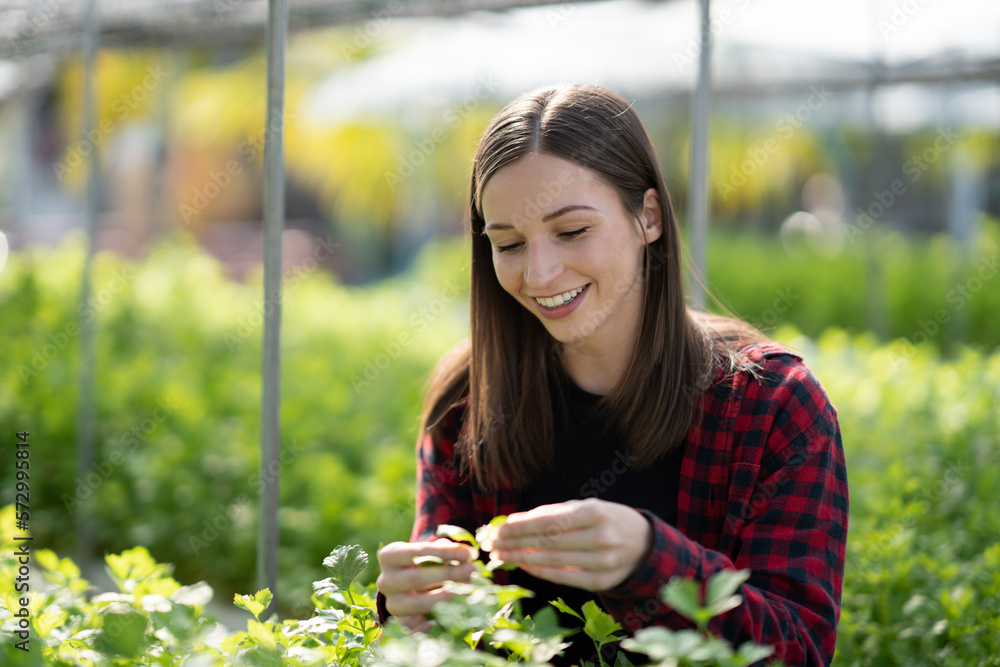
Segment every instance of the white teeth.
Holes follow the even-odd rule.
[[[549,308],[554,308],[573,300],[576,296],[580,294],[586,286],[585,286],[551,297],[537,298],[535,299],[539,304]]]

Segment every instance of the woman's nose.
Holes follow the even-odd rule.
[[[563,269],[561,258],[557,250],[545,241],[530,243],[525,255],[524,276],[525,285],[533,291],[540,290],[551,285],[560,275]]]

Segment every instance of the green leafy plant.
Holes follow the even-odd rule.
[[[749,576],[749,571],[723,571],[714,575],[707,584],[705,600],[701,600],[699,584],[693,580],[677,578],[671,580],[661,591],[663,601],[697,624],[697,631],[673,631],[663,628],[647,628],[637,632],[634,639],[627,638],[620,624],[592,600],[585,603],[579,612],[558,598],[536,615],[541,621],[521,618],[516,605],[518,599],[532,595],[531,591],[511,586],[495,586],[491,584],[493,568],[476,560],[477,570],[470,584],[449,583],[445,587],[461,596],[436,607],[433,615],[443,632],[474,648],[484,644],[509,651],[511,660],[528,662],[545,661],[566,645],[562,640],[574,632],[557,627],[551,608],[578,618],[583,626],[583,633],[593,643],[599,667],[609,667],[601,650],[608,644],[621,641],[623,648],[647,654],[661,665],[719,665],[723,667],[745,667],[770,655],[773,649],[748,643],[735,650],[725,641],[708,632],[708,621],[742,604],[742,599],[736,592]],[[506,516],[499,516],[472,533],[460,527],[440,524],[436,534],[484,550],[491,545],[495,529],[506,521]],[[413,561],[421,564],[445,564],[440,558],[417,557]],[[623,653],[618,653],[614,667],[625,667],[631,664]],[[490,564],[508,567],[491,557]]]
[[[593,600],[586,601],[582,608],[582,615],[567,605],[560,597],[554,601],[550,601],[551,605],[559,611],[572,615],[584,623],[583,630],[593,643],[599,660],[599,664],[603,667],[607,664],[603,657],[602,649],[606,644],[621,640],[626,637],[617,633],[623,629],[609,614],[599,608]],[[623,655],[619,654],[616,666],[627,660]]]
[[[707,583],[704,600],[698,583],[690,579],[674,578],[660,591],[663,601],[684,616],[696,623],[697,630],[672,630],[662,627],[651,627],[638,630],[632,638],[625,639],[622,643],[623,648],[646,654],[653,660],[651,664],[663,667],[692,667],[706,665],[717,665],[721,667],[744,667],[769,657],[774,648],[745,642],[736,650],[727,642],[708,633],[708,624],[711,619],[739,606],[743,599],[736,593],[742,583],[749,578],[749,571],[722,570],[713,575]]]
[[[570,632],[559,627],[553,613],[547,609],[533,618],[524,618],[519,607],[519,599],[533,596],[533,592],[518,586],[502,586],[492,583],[493,572],[499,568],[512,568],[491,557],[487,564],[478,559],[474,561],[476,568],[469,583],[447,582],[444,588],[456,596],[436,605],[431,615],[435,623],[427,634],[414,637],[404,630],[400,633],[398,628],[390,635],[409,649],[420,651],[421,642],[434,641],[435,650],[446,652],[459,662],[479,660],[473,664],[503,664],[509,660],[529,664],[543,664],[568,645],[561,640]],[[446,524],[439,525],[436,534],[456,542],[466,543],[481,551],[491,544],[494,530],[506,521],[506,516],[498,516],[478,529],[474,534],[460,527]],[[450,564],[437,557],[414,557],[414,563],[423,566]],[[403,657],[407,650],[395,648],[390,651],[395,664],[412,664]]]
[[[518,601],[533,594],[522,587],[496,585],[482,562],[469,583],[450,582],[447,587],[455,596],[434,606],[430,631],[413,633],[394,621],[381,628],[377,623],[374,585],[357,583],[368,564],[368,555],[357,545],[338,547],[322,563],[330,576],[314,583],[314,614],[306,620],[265,618],[273,597],[268,590],[233,597],[235,606],[250,613],[246,630],[228,632],[204,611],[214,592],[204,583],[184,587],[171,577],[172,567],[155,561],[143,546],[106,557],[107,570],[119,591],[89,596],[90,586],[70,559],[61,559],[46,549],[34,555],[51,587],[32,593],[30,643],[26,652],[14,647],[12,618],[18,603],[11,584],[19,565],[6,538],[0,565],[0,664],[57,666],[142,665],[217,667],[224,665],[291,667],[338,664],[350,667],[365,665],[471,665],[498,666],[506,664],[544,665],[570,645],[566,640],[573,632],[558,625],[554,607],[583,620],[583,632],[597,648],[626,638],[619,623],[591,601],[578,612],[559,600],[530,617],[522,616]],[[488,538],[491,527],[474,535],[445,528],[441,531],[477,546]],[[652,634],[635,646],[655,657],[665,653]],[[722,641],[700,632],[701,642],[723,656]],[[719,599],[729,605],[732,595],[720,588]],[[743,667],[731,657],[716,664]],[[0,520],[14,512],[9,506],[0,511]],[[615,667],[630,665],[622,654]]]

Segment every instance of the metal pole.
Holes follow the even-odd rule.
[[[87,237],[87,246],[82,273],[79,312],[84,312],[92,290],[92,266],[95,252],[100,191],[100,177],[97,142],[91,140],[87,133],[97,126],[95,95],[95,69],[98,35],[96,0],[87,0],[82,27],[84,62],[84,91],[81,145],[90,144],[85,203],[85,226]],[[79,397],[76,441],[78,478],[85,478],[95,459],[95,318],[82,318],[80,324],[80,360]],[[78,562],[85,562],[92,552],[92,532],[86,502],[76,508],[75,526],[76,532],[76,547]]]
[[[880,217],[883,213],[873,217],[876,222],[866,231],[864,253],[866,276],[867,311],[866,322],[868,329],[872,331],[882,340],[888,340],[891,328],[888,316],[888,286],[883,266],[884,258],[881,252],[880,235],[885,219]],[[879,177],[884,172],[880,169],[886,149],[884,135],[881,130],[877,107],[882,68],[880,64],[874,64],[872,82],[866,90],[865,103],[866,120],[869,131],[871,153],[868,157],[861,171],[863,185],[861,199],[864,209],[871,212],[874,201],[874,195],[880,184]]]
[[[700,0],[700,47],[699,66],[696,86],[692,100],[692,129],[690,171],[688,194],[688,207],[691,235],[691,250],[694,275],[691,281],[691,300],[693,306],[700,309],[704,307],[704,289],[701,281],[707,278],[706,251],[709,208],[708,191],[708,140],[711,94],[711,56],[713,36],[710,27],[710,0]]]
[[[257,574],[258,588],[268,587],[274,596],[267,614],[277,609],[277,578],[280,418],[280,353],[282,232],[284,221],[285,187],[283,139],[285,51],[287,28],[287,0],[269,0],[269,15],[266,30],[267,58],[267,106],[264,155],[264,284],[265,312],[263,360],[261,451],[261,478],[264,482],[260,499],[260,521]]]

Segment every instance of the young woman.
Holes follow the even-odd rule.
[[[752,575],[740,590],[744,604],[714,620],[709,628],[736,644],[749,640],[772,646],[786,665],[828,665],[833,657],[839,612],[848,520],[847,476],[836,410],[801,358],[737,320],[694,311],[686,306],[678,226],[654,151],[638,116],[623,98],[597,86],[574,86],[534,91],[511,102],[488,125],[474,158],[470,194],[472,260],[470,337],[441,361],[427,397],[418,453],[417,513],[410,542],[389,544],[380,551],[379,604],[383,622],[391,615],[414,630],[427,626],[426,612],[445,595],[442,582],[467,580],[477,555],[469,547],[433,538],[443,522],[472,530],[500,514],[510,515],[490,549],[519,570],[497,573],[497,583],[517,583],[537,593],[524,607],[526,613],[559,596],[576,607],[593,598],[630,632],[645,626],[692,627],[691,623],[659,601],[658,591],[673,575],[705,581],[721,569],[751,569]],[[412,558],[429,554],[464,563],[458,566],[414,568]],[[577,640],[565,664],[590,658]]]

